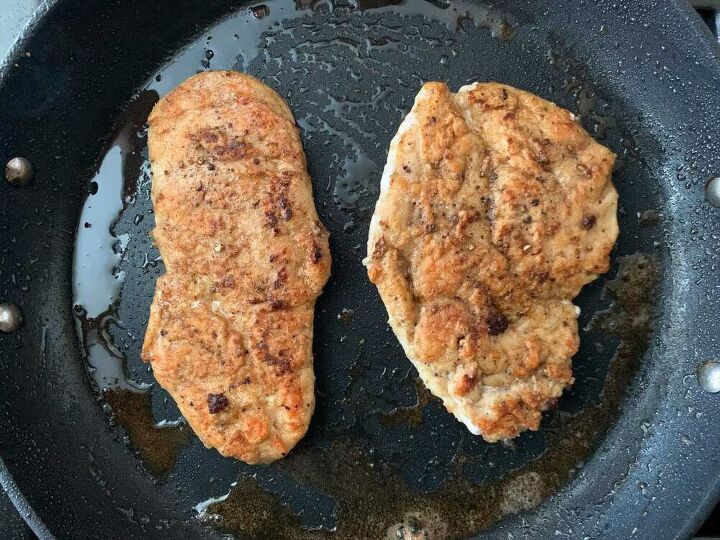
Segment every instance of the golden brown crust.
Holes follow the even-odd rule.
[[[616,215],[617,195],[610,178],[615,155],[595,141],[578,124],[572,114],[532,94],[504,85],[492,83],[470,85],[453,95],[443,83],[425,84],[391,145],[380,196],[371,225],[366,263],[371,281],[376,284],[389,313],[390,323],[428,388],[444,400],[445,406],[473,431],[492,441],[513,437],[526,429],[537,429],[542,413],[573,380],[570,362],[578,347],[577,310],[570,302],[584,285],[609,269],[609,255],[618,234]]]
[[[268,463],[285,455],[306,432],[314,406],[314,379],[312,363],[313,305],[330,274],[328,234],[316,215],[305,158],[294,119],[283,99],[257,79],[235,72],[206,72],[188,79],[159,102],[150,115],[149,149],[153,175],[152,197],[157,225],[152,233],[167,270],[158,280],[143,350],[143,358],[151,363],[158,382],[172,395],[190,425],[206,445],[249,463]]]

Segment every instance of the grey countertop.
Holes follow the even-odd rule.
[[[39,7],[46,5],[45,0],[2,0],[2,9],[0,9],[0,58],[3,58],[10,49],[16,38],[22,29]]]

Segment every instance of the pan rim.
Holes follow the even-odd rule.
[[[23,494],[1,455],[0,456],[0,485],[18,513],[27,525],[40,540],[55,540],[56,536],[52,533]],[[19,55],[23,44],[28,40],[31,33],[40,22],[57,4],[61,0],[44,0],[35,10],[28,21],[24,24],[21,31],[9,49],[0,60],[0,85],[5,80],[10,69]]]
[[[705,49],[699,57],[707,58],[712,61],[716,72],[720,74],[720,44],[692,5],[689,0],[679,0],[669,5],[669,9],[675,8],[680,16],[684,15],[684,21],[689,25],[688,29],[696,34],[700,45],[704,45]],[[720,502],[720,470],[717,470],[711,488],[701,504],[697,506],[695,512],[685,518],[674,536],[676,538],[691,538],[703,524],[713,510]]]
[[[23,494],[6,465],[2,457],[0,455],[0,485],[8,497],[19,514],[37,537],[41,540],[55,540],[56,538],[44,522],[35,511]]]

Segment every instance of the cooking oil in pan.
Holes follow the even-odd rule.
[[[118,313],[123,288],[128,272],[126,263],[130,241],[136,242],[147,234],[142,224],[145,214],[136,212],[137,197],[148,197],[149,175],[145,153],[146,140],[145,119],[158,98],[155,92],[143,92],[128,106],[114,137],[102,157],[80,217],[75,244],[73,277],[74,313],[87,369],[94,386],[111,409],[113,420],[123,427],[132,445],[152,472],[159,475],[167,473],[174,465],[176,452],[190,439],[191,430],[181,421],[156,421],[151,410],[150,382],[128,373],[125,347],[116,343],[121,335],[123,341],[137,341],[138,337],[128,332]],[[130,220],[139,230],[118,229],[118,222]],[[157,262],[157,256],[145,251],[146,268]]]
[[[156,475],[163,475],[169,472],[175,464],[177,452],[188,443],[192,436],[192,430],[182,420],[156,422],[153,416],[151,408],[151,395],[147,392],[139,392],[115,388],[106,389],[103,395],[112,410],[113,419],[125,429],[131,446],[138,452],[140,457],[152,473]]]
[[[130,241],[130,232],[117,232],[116,226],[123,212],[133,201],[138,189],[138,177],[143,179],[147,177],[142,154],[145,143],[143,128],[144,120],[158,97],[151,93],[144,93],[128,107],[117,131],[101,159],[96,176],[91,182],[88,196],[80,216],[76,238],[73,275],[74,309],[78,322],[89,371],[97,387],[102,389],[115,387],[142,390],[143,385],[134,383],[127,377],[123,353],[113,344],[110,332],[111,326],[122,329],[116,312],[127,271],[121,267]]]
[[[151,471],[166,470],[178,459],[198,473],[191,478],[170,474],[206,523],[245,538],[454,538],[470,536],[493,525],[507,513],[528,510],[566,483],[612,422],[650,329],[657,261],[648,257],[643,268],[623,261],[618,279],[644,291],[625,303],[621,285],[608,287],[609,298],[601,299],[599,282],[579,300],[584,314],[615,304],[596,320],[646,321],[619,335],[602,322],[586,327],[576,368],[579,380],[555,413],[548,414],[540,433],[527,433],[510,445],[490,445],[468,434],[413,377],[414,373],[386,324],[386,314],[360,263],[389,142],[422,83],[429,80],[446,80],[454,90],[472,80],[500,80],[538,92],[551,86],[560,92],[549,97],[594,122],[605,114],[603,99],[580,77],[570,86],[565,68],[545,67],[547,42],[536,44],[521,18],[474,2],[308,1],[261,3],[231,15],[203,33],[149,79],[144,91],[133,101],[95,181],[97,193],[89,197],[79,229],[75,272],[77,309],[90,365],[95,385],[132,393],[106,394],[106,400]],[[143,123],[154,101],[194,73],[209,69],[239,69],[259,77],[287,98],[300,126],[319,213],[330,231],[334,256],[333,277],[318,303],[314,349],[318,399],[309,434],[288,457],[268,467],[253,467],[225,460],[194,442],[177,458],[175,449],[185,445],[190,431],[177,425],[164,441],[158,438],[157,419],[178,420],[178,411],[157,386],[139,356],[156,277],[162,272],[162,263],[148,236],[154,222],[151,210]],[[610,120],[597,131],[620,154],[620,127]],[[646,174],[629,154],[627,176]],[[97,195],[108,194],[103,212],[89,207]],[[516,51],[518,65],[510,69],[501,59]],[[95,292],[84,294],[84,285],[94,279]],[[656,207],[649,198],[637,210]],[[189,448],[199,461],[186,461]],[[101,245],[103,257],[87,245]]]

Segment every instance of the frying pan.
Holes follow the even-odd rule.
[[[39,538],[217,538],[228,532],[251,538],[381,538],[385,536],[523,538],[685,538],[696,529],[720,495],[720,399],[712,390],[713,359],[719,360],[720,214],[715,176],[720,175],[720,55],[708,32],[686,2],[637,0],[628,4],[574,0],[481,3],[457,0],[269,2],[260,5],[237,1],[59,0],[34,19],[0,71],[0,154],[3,163],[19,155],[33,164],[34,179],[0,186],[0,300],[15,305],[25,324],[0,336],[0,482]],[[574,361],[576,383],[545,418],[539,432],[526,433],[510,443],[490,445],[468,434],[420,385],[386,323],[386,314],[360,263],[389,141],[423,81],[446,80],[453,89],[475,80],[497,80],[531,91],[577,113],[588,130],[620,156],[614,180],[620,194],[620,235],[609,274],[586,287],[578,299],[582,346]],[[139,357],[154,281],[163,268],[148,235],[152,225],[144,121],[157,98],[198,70],[236,68],[260,77],[288,99],[302,132],[319,213],[332,234],[333,276],[317,305],[315,349],[318,406],[307,436],[287,458],[268,467],[250,467],[201,447]]]

